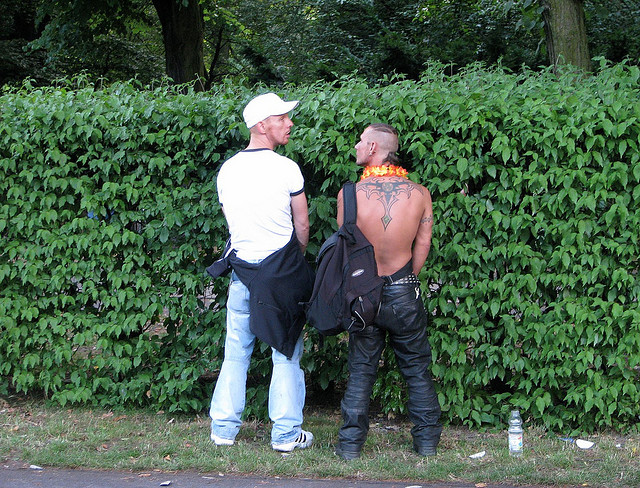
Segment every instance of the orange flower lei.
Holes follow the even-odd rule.
[[[370,177],[378,177],[393,176],[407,178],[408,171],[403,168],[399,166],[391,165],[384,165],[382,166],[371,166],[365,167],[362,175],[360,180]]]

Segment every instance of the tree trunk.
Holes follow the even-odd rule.
[[[587,71],[591,71],[591,61],[589,53],[586,33],[584,5],[583,0],[540,0],[544,8],[543,13],[545,33],[550,63],[555,67],[562,64],[569,64]]]
[[[220,69],[225,63],[228,60],[230,52],[230,42],[226,35],[226,30],[223,22],[219,27],[216,27],[214,34],[215,44],[213,41],[210,43],[214,44],[213,55],[211,63],[206,80],[205,90],[209,90],[211,87],[215,79],[222,77],[224,74]]]
[[[196,84],[196,89],[202,89],[205,76],[205,71],[203,49],[203,20],[202,11],[198,0],[188,0],[188,5],[183,5],[183,0],[152,0],[157,12],[162,26],[162,32],[165,50],[166,70],[168,76],[172,78],[175,83],[179,84],[199,80]]]

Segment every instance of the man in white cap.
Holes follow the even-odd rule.
[[[306,318],[300,304],[310,297],[313,281],[313,274],[303,255],[309,238],[308,208],[301,171],[294,161],[273,151],[276,147],[288,143],[293,124],[288,113],[297,106],[298,101],[284,101],[274,93],[267,93],[250,100],[243,112],[244,121],[250,130],[250,141],[246,149],[233,156],[222,165],[217,180],[218,196],[230,231],[230,253],[225,260],[232,270],[227,307],[227,329],[224,360],[211,401],[211,439],[217,445],[233,445],[241,424],[241,416],[245,406],[247,373],[256,337],[271,346],[273,367],[269,393],[269,415],[272,421],[271,442],[273,449],[283,452],[310,447],[314,435],[302,429],[305,388],[304,374],[299,364],[303,349],[302,329]]]

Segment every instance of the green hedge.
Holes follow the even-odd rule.
[[[440,398],[447,418],[474,425],[499,423],[515,405],[531,418],[555,430],[574,428],[587,430],[609,426],[622,429],[637,425],[639,409],[640,315],[638,305],[638,284],[640,168],[640,71],[625,65],[608,66],[601,64],[598,76],[581,78],[569,72],[557,79],[551,72],[516,75],[473,68],[457,77],[444,78],[436,67],[427,72],[421,83],[395,82],[370,88],[356,82],[317,95],[318,105],[310,102],[302,137],[294,138],[294,159],[313,159],[319,181],[328,174],[322,189],[334,194],[341,180],[354,177],[353,144],[367,121],[388,121],[401,129],[404,161],[413,166],[412,176],[432,189],[435,219],[433,249],[421,276],[432,316],[431,339],[436,361],[432,370],[440,385]],[[389,353],[375,392],[387,408],[403,409],[404,389]]]
[[[476,425],[500,425],[515,405],[532,420],[555,431],[633,428],[640,413],[640,326],[638,273],[640,172],[640,73],[637,67],[602,64],[594,77],[540,73],[517,74],[474,67],[454,77],[444,77],[441,65],[428,68],[420,83],[388,78],[375,86],[346,78],[335,83],[277,89],[283,96],[303,100],[295,112],[293,140],[282,151],[302,165],[310,200],[312,236],[308,254],[311,260],[321,242],[335,227],[335,196],[343,181],[357,178],[353,146],[368,122],[385,121],[397,126],[401,134],[402,156],[414,179],[425,183],[433,193],[435,222],[432,251],[421,274],[428,309],[436,379],[446,421]],[[257,90],[224,83],[204,95],[167,88],[142,90],[135,86],[30,88],[29,84],[0,97],[0,391],[43,392],[57,403],[129,404],[184,411],[205,409],[223,355],[225,280],[208,281],[202,270],[215,258],[226,238],[226,227],[215,195],[215,175],[222,161],[245,145],[249,134],[240,119],[241,107]],[[309,390],[317,391],[345,381],[345,337],[330,338],[319,348],[316,333],[308,329],[304,362]],[[403,412],[406,391],[388,351],[374,393],[387,411]],[[269,351],[262,345],[250,372],[249,412],[262,416],[270,367]]]

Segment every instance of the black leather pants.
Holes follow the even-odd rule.
[[[427,334],[427,316],[420,294],[419,286],[393,284],[384,286],[381,308],[374,324],[359,332],[350,334],[348,364],[350,373],[345,394],[341,404],[344,424],[339,430],[338,449],[343,452],[359,454],[368,434],[369,424],[368,416],[370,399],[377,372],[378,363],[385,346],[385,336],[389,335],[390,343],[394,350],[398,366],[408,385],[408,402],[407,407],[409,418],[414,425],[411,431],[415,448],[419,453],[434,452],[440,438],[442,428],[439,424],[441,410],[428,367],[431,362],[431,350]]]

